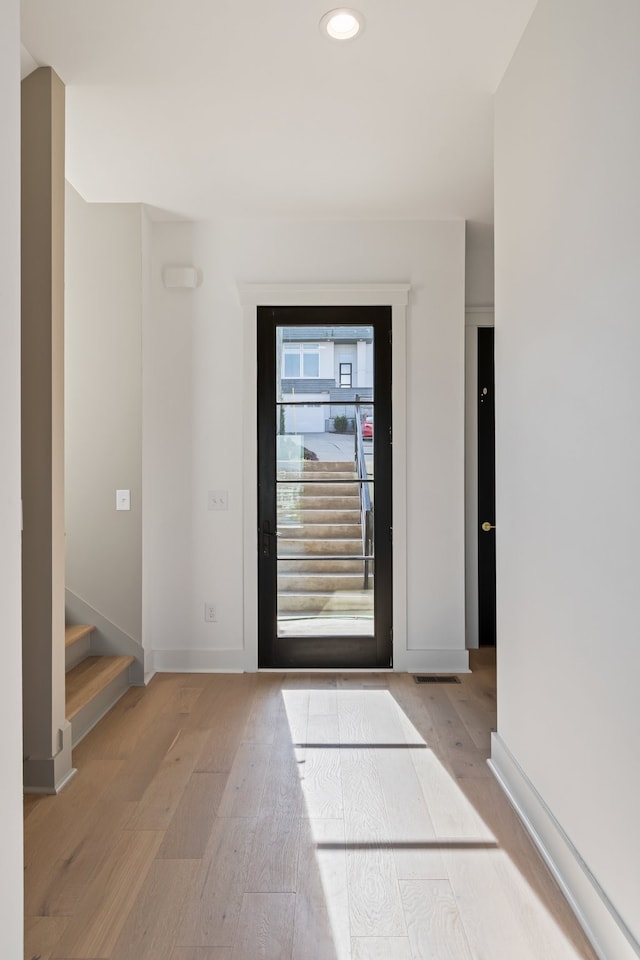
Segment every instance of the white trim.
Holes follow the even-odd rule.
[[[243,307],[376,307],[406,307],[409,302],[410,284],[406,283],[239,283],[240,301]]]
[[[407,583],[407,399],[406,383],[407,379],[407,322],[406,305],[392,306],[392,522],[393,538],[392,542],[393,618],[393,667],[397,672],[406,670],[405,661],[408,642]]]
[[[245,650],[175,649],[177,650],[156,650],[154,654],[156,673],[232,673],[255,672],[258,668],[253,666],[253,660]],[[405,650],[401,658],[403,666],[399,667],[394,655],[394,668],[374,668],[364,672],[371,673],[406,672],[411,673],[450,674],[470,673],[467,650]],[[260,672],[293,673],[309,673],[309,669],[260,668]],[[336,673],[363,672],[362,667],[354,670],[339,668],[329,668],[325,670],[312,670],[317,672]]]
[[[494,319],[495,311],[493,306],[465,306],[465,327],[476,327],[485,326],[490,327],[494,326]]]
[[[158,649],[154,650],[154,660],[155,672],[160,673],[241,673],[245,672],[246,652],[241,650],[182,649],[171,650]]]
[[[402,656],[402,667],[399,667],[394,657],[394,669],[409,673],[450,674],[469,673],[469,655],[466,649],[432,649],[428,650],[405,650]]]
[[[562,890],[600,960],[636,960],[640,955],[640,946],[552,812],[522,769],[500,736],[494,733],[492,737],[492,753],[488,764]]]
[[[406,369],[406,311],[409,300],[410,287],[409,283],[373,284],[242,284],[238,287],[244,310],[244,334],[245,340],[243,390],[244,434],[243,467],[244,486],[243,493],[244,519],[243,633],[244,639],[243,670],[257,671],[258,655],[257,587],[257,526],[258,522],[256,489],[257,461],[256,387],[257,381],[257,306],[392,306],[392,412],[393,434],[392,463],[393,491],[393,658],[394,670],[405,670],[407,638],[407,504]]]

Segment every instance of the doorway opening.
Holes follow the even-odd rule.
[[[477,373],[478,395],[477,418],[478,462],[478,638],[480,646],[496,646],[496,586],[495,437],[494,327],[479,327],[478,331],[477,350]]]
[[[330,306],[324,307],[258,307],[258,662],[261,667],[390,667],[392,659],[391,307]]]

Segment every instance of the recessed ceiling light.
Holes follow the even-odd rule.
[[[361,33],[364,27],[364,19],[361,13],[351,8],[339,8],[327,12],[322,18],[320,22],[320,28],[323,33],[336,40],[348,40],[353,39]]]

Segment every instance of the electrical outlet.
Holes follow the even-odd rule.
[[[225,491],[208,491],[208,510],[228,510],[228,491],[224,490]]]
[[[204,618],[205,622],[217,622],[217,613],[216,604],[214,603],[205,602],[204,609]]]

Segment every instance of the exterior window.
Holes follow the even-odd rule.
[[[319,378],[319,344],[292,343],[283,345],[283,377],[288,379],[295,378]]]
[[[352,388],[352,363],[348,362],[341,362],[339,365],[339,387]]]

